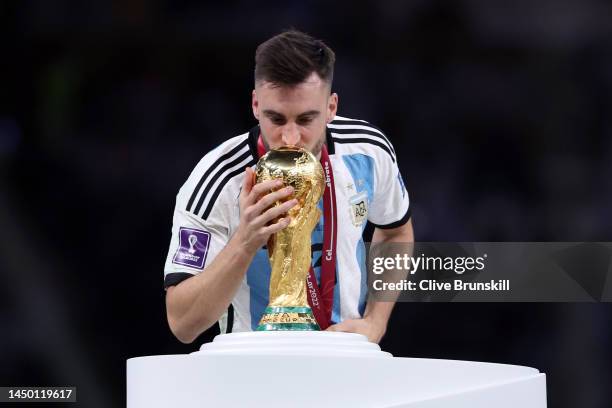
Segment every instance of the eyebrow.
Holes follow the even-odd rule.
[[[316,110],[311,110],[306,112],[305,112],[298,115],[298,118],[315,117],[319,115],[320,115],[320,111]],[[269,117],[279,117],[284,118],[286,117],[282,114],[273,110],[267,109],[263,111],[264,115],[268,116]]]

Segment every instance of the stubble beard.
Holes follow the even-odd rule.
[[[311,151],[311,152],[315,157],[319,158],[322,148],[325,143],[326,139],[326,134],[324,133],[323,135],[317,142]]]

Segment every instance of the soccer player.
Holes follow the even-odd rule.
[[[365,334],[371,342],[379,342],[385,332],[394,302],[367,301],[365,251],[362,235],[367,222],[374,224],[373,242],[413,242],[413,235],[408,195],[397,165],[397,159],[393,146],[380,130],[366,122],[337,116],[338,95],[331,92],[335,56],[333,51],[321,41],[292,29],[269,39],[257,48],[255,58],[255,88],[252,92],[252,111],[259,124],[248,132],[229,139],[203,157],[178,193],[174,212],[171,242],[165,266],[165,278],[167,317],[171,330],[180,341],[188,343],[219,320],[222,332],[255,330],[268,302],[270,268],[266,244],[270,236],[289,225],[287,211],[296,204],[295,199],[270,208],[271,203],[291,197],[292,187],[282,187],[280,181],[268,181],[254,185],[254,167],[260,155],[267,150],[286,145],[295,145],[309,150],[322,162],[327,182],[325,195],[319,205],[324,215],[312,234],[312,262],[309,300],[322,329]],[[234,312],[228,327],[227,308]]]

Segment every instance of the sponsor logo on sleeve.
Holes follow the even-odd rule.
[[[173,263],[199,269],[203,269],[205,262],[209,246],[211,236],[209,232],[196,229],[181,227],[179,230],[179,246],[173,258]]]

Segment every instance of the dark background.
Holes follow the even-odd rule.
[[[411,199],[416,237],[422,241],[610,241],[612,226],[612,3],[597,0],[567,1],[503,0],[346,2],[312,1],[223,1],[123,1],[25,0],[0,3],[0,220],[0,385],[76,385],[81,405],[94,408],[125,405],[125,359],[134,356],[191,352],[215,334],[212,329],[192,345],[180,345],[167,328],[162,280],[176,192],[200,157],[221,141],[247,130],[255,123],[250,111],[254,50],[258,44],[284,28],[297,27],[325,40],[338,54],[334,90],[340,94],[340,115],[365,119],[383,128],[394,144]],[[475,360],[534,366],[547,374],[550,407],[612,407],[612,308],[610,304],[417,304],[398,304],[381,347],[397,356]]]

